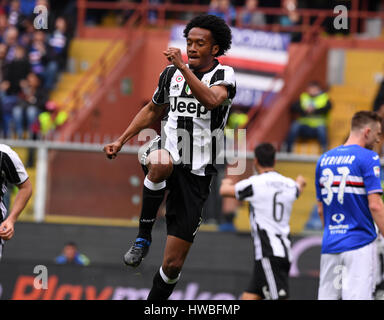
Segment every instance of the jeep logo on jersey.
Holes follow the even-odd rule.
[[[170,111],[177,116],[192,117],[203,119],[210,119],[210,111],[208,110],[195,99],[193,98],[187,98],[175,97],[175,98],[171,100],[171,102]]]
[[[332,220],[334,221],[338,224],[342,222],[345,218],[345,216],[343,214],[339,213],[332,215]]]

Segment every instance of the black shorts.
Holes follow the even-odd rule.
[[[249,287],[244,291],[256,294],[265,299],[270,299],[274,300],[281,299],[285,299],[289,298],[289,288],[288,281],[289,277],[290,263],[287,258],[283,258],[271,256],[272,257],[264,258],[255,261],[254,266],[253,274]]]
[[[175,165],[172,174],[167,180],[167,188],[169,191],[166,201],[166,212],[167,234],[180,238],[189,242],[193,242],[195,236],[202,221],[202,212],[204,204],[208,197],[210,190],[211,176],[199,176],[192,173],[181,165]]]
[[[166,189],[169,190],[166,201],[166,216],[167,234],[174,236],[189,242],[193,242],[195,236],[202,221],[202,213],[204,204],[208,197],[210,192],[210,187],[212,175],[200,176],[193,174],[181,164],[173,165],[173,170],[171,175],[166,181]],[[149,171],[145,165],[146,158],[152,151],[161,149],[161,139],[154,139],[145,153],[141,158],[141,162],[145,175]]]

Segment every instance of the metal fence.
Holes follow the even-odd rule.
[[[68,164],[68,173],[60,173],[66,175],[68,180],[72,179],[71,174],[75,177],[72,168],[77,166],[77,157],[83,158],[86,153],[94,160],[96,157],[100,162],[107,158],[102,155],[104,145],[99,143],[72,143],[48,141],[16,140],[12,140],[0,139],[0,143],[8,145],[13,148],[26,148],[35,151],[36,157],[35,165],[33,168],[35,171],[35,177],[33,211],[33,221],[38,222],[44,222],[47,216],[47,203],[51,203],[50,208],[52,207],[52,203],[58,196],[52,197],[53,188],[52,179],[55,179],[55,172],[61,171],[66,171],[61,165],[60,169],[52,170],[53,163],[51,154],[53,152],[65,158],[67,154],[72,153],[72,162]],[[318,155],[299,155],[283,153],[277,153],[278,164],[283,166],[282,174],[286,174],[289,170],[292,176],[307,166],[306,173],[310,179],[314,179],[313,171],[315,164],[318,159]],[[125,161],[124,166],[137,171],[139,176],[141,174],[137,159],[137,154],[139,150],[140,146],[135,146],[125,145],[122,149],[120,153],[126,156],[129,155],[129,162]],[[313,181],[309,181],[310,189],[299,204],[299,210],[301,216],[308,216],[312,206],[312,202],[315,201]],[[107,169],[95,167],[94,173],[100,175],[102,171],[107,171],[117,166],[116,162],[111,162],[106,159],[102,166],[108,166]],[[252,174],[253,170],[253,152],[247,152],[246,156],[247,164],[247,170],[246,175]],[[69,194],[73,191],[72,200],[63,200],[70,206],[72,201],[73,202],[77,195],[75,187],[73,190],[67,190]],[[140,195],[141,191],[142,180],[140,183],[136,183],[135,192]],[[100,198],[98,194],[89,194],[88,196],[95,199],[95,206],[98,206],[97,201]],[[104,191],[111,193],[117,192],[121,185],[121,181],[118,181],[116,189]],[[130,189],[124,189],[125,196],[120,194],[119,197],[127,198],[127,194],[132,197]],[[72,189],[68,184],[61,187],[61,191],[55,190],[56,194],[63,192],[63,188]],[[128,180],[128,169],[123,171],[120,175],[126,175],[123,179]],[[83,180],[88,180],[93,171],[89,168],[87,175]],[[135,201],[135,208],[139,210],[141,202]],[[137,211],[133,212],[130,208],[132,215],[128,219],[138,215]],[[99,177],[101,182],[108,175],[108,171],[103,177]],[[126,204],[122,204],[122,210],[127,210]],[[83,211],[92,211],[96,208],[87,208]],[[83,189],[88,181],[82,181]],[[78,170],[76,173],[78,179],[80,179]],[[100,181],[100,189],[104,187]],[[91,193],[93,189],[87,190]],[[110,184],[107,187],[112,188]],[[100,153],[100,157],[96,154]]]

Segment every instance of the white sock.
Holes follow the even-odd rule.
[[[168,278],[163,271],[162,267],[160,267],[160,274],[164,282],[168,284],[173,284],[177,282],[180,278],[180,275],[181,273],[178,274],[177,278],[173,279]]]
[[[160,183],[155,183],[149,180],[147,176],[146,176],[144,180],[144,185],[149,189],[153,191],[157,191],[162,189],[166,187],[166,181],[158,182]]]

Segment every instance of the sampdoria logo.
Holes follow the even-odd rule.
[[[345,218],[345,216],[344,215],[340,213],[335,213],[337,214],[332,215],[332,220],[336,222],[338,224],[342,222]]]

